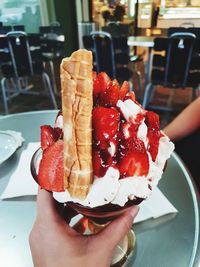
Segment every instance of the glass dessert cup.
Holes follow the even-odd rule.
[[[58,203],[58,205],[66,206],[70,207],[80,214],[87,218],[88,218],[88,225],[87,234],[94,234],[102,230],[107,224],[121,215],[131,206],[140,204],[139,203],[144,199],[138,198],[133,200],[129,200],[123,207],[116,205],[112,204],[108,204],[101,206],[93,208],[81,205],[82,204],[72,202],[62,203]],[[131,229],[128,234],[124,238],[117,246],[112,257],[111,266],[116,267],[121,266],[125,263],[128,258],[132,253],[134,249],[136,240],[134,232]],[[31,161],[31,167],[30,165],[32,175],[34,180],[38,183],[37,175],[40,161],[42,156],[42,151],[40,147],[34,154]]]

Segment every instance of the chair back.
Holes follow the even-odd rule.
[[[114,54],[114,50],[112,38],[110,34],[106,32],[100,31],[95,31],[90,33],[90,35],[93,41],[93,50],[96,62],[96,68],[97,72],[105,71],[112,79],[116,77],[115,62]]]
[[[7,34],[8,32],[12,31],[12,26],[0,26],[0,34]]]
[[[200,38],[200,27],[187,27],[189,28],[181,27],[170,27],[167,32],[167,36],[169,37],[170,36],[174,33],[185,33],[187,32],[195,34],[196,38]]]
[[[23,25],[13,25],[13,30],[16,31],[25,31],[25,26]]]
[[[132,71],[129,67],[130,59],[129,47],[127,44],[127,37],[125,36],[120,36],[116,37],[113,37],[114,56],[115,60],[116,76],[117,79],[120,83],[124,81],[125,80],[129,80],[132,75]]]
[[[98,72],[105,71],[112,79],[116,78],[120,83],[125,80],[129,80],[132,74],[131,70],[127,67],[130,61],[129,52],[129,48],[127,44],[127,36],[120,36],[112,37],[108,32],[99,31],[101,32],[93,32],[88,36],[83,36],[83,43],[85,48],[92,51],[93,55],[93,65],[94,70]]]
[[[38,33],[31,33],[33,34],[28,34],[28,38],[30,51],[32,62],[33,70],[34,74],[42,74],[44,71],[43,61],[44,61],[42,53],[41,40],[41,35]]]
[[[152,64],[152,71],[151,76],[152,84],[158,84],[163,85],[167,87],[172,87],[176,88],[181,87],[193,87],[197,85],[200,81],[200,77],[197,76],[195,63],[197,57],[199,61],[199,57],[196,48],[196,37],[194,34],[186,32],[181,32],[177,33],[173,33],[170,37],[166,38],[156,38],[155,40],[153,61]]]
[[[6,37],[2,37],[0,40],[1,45],[1,51],[0,55],[3,60],[1,66],[1,70],[4,77],[8,78],[13,77],[17,78],[21,77],[30,76],[43,71],[42,61],[38,65],[38,59],[41,58],[41,54],[35,50],[40,49],[39,42],[32,45],[30,45],[29,41],[28,36],[25,32],[17,31],[7,33]],[[35,45],[38,48],[34,48]],[[33,62],[33,58],[35,58],[34,60]]]

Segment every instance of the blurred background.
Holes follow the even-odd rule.
[[[41,42],[37,44],[41,49],[42,61],[46,72],[49,76],[52,87],[52,90],[59,108],[61,107],[60,96],[60,86],[59,67],[62,58],[71,54],[74,50],[84,47],[93,51],[95,60],[95,55],[94,46],[88,45],[86,36],[91,37],[91,32],[98,31],[106,32],[110,34],[113,42],[116,34],[127,38],[129,58],[128,68],[130,76],[122,75],[122,79],[126,79],[130,80],[131,90],[134,90],[139,101],[143,102],[145,88],[148,83],[146,77],[151,75],[151,67],[146,64],[152,64],[149,59],[154,53],[152,50],[155,44],[154,40],[159,37],[169,37],[169,29],[176,28],[178,32],[182,29],[196,28],[200,27],[200,1],[194,0],[123,0],[119,1],[115,0],[77,0],[73,1],[67,0],[0,0],[0,36],[4,39],[8,32],[12,31],[21,31],[25,32],[29,40],[38,34]],[[194,97],[193,87],[185,85],[176,86],[176,90],[171,90],[168,85],[158,84],[153,96],[153,105],[160,105],[169,106],[169,110],[158,110],[161,117],[162,125],[166,124],[186,106],[189,104]],[[52,103],[52,98],[41,95],[27,95],[19,93],[17,97],[9,98],[9,92],[7,98],[10,113],[56,108]],[[26,85],[40,92],[43,84],[37,75],[30,80],[26,80]],[[147,43],[138,43],[135,45],[128,42],[131,37],[152,38],[145,41],[151,40],[151,52]],[[2,90],[0,105],[0,114],[5,114],[5,111]],[[15,79],[10,79],[8,87],[12,89]],[[111,25],[118,25],[120,29],[118,33]],[[1,70],[1,79],[5,77],[5,71]],[[0,56],[1,67],[3,64],[3,60]],[[199,94],[196,89],[195,94]],[[31,51],[36,50],[31,48]],[[6,79],[11,77],[6,76]]]

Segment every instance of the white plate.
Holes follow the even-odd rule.
[[[0,164],[1,164],[6,160],[16,151],[17,147],[17,141],[13,136],[8,133],[1,131],[0,132]]]

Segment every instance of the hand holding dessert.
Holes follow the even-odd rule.
[[[116,80],[111,80],[106,73],[98,73],[92,72],[92,53],[82,49],[75,52],[68,58],[63,59],[61,66],[62,110],[58,113],[54,127],[47,125],[41,126],[41,139],[42,157],[38,168],[34,166],[33,176],[40,186],[38,197],[38,215],[30,237],[31,250],[35,266],[41,267],[50,266],[109,266],[113,251],[118,243],[127,233],[130,229],[138,210],[136,205],[149,196],[161,177],[166,161],[174,149],[174,145],[160,129],[159,118],[157,114],[143,109],[141,105],[136,101],[134,93],[129,91],[129,86],[127,80],[120,86]],[[63,207],[71,207],[78,212],[98,224],[110,222],[100,233],[90,236],[84,236],[78,233],[68,225],[72,215],[68,214],[65,218],[60,217],[55,206],[59,201]],[[127,256],[126,251],[122,258]]]
[[[37,218],[31,233],[29,242],[30,244],[33,261],[35,267],[64,267],[68,266],[72,267],[83,266],[91,267],[96,266],[101,267],[110,266],[110,261],[114,248],[130,229],[133,221],[138,211],[138,207],[132,207],[124,214],[116,220],[109,224],[106,228],[96,235],[90,236],[83,236],[67,224],[65,223],[67,218],[68,224],[72,217],[69,212],[66,219],[65,220],[58,214],[55,201],[50,193],[45,190],[40,189],[38,193],[37,204]]]

